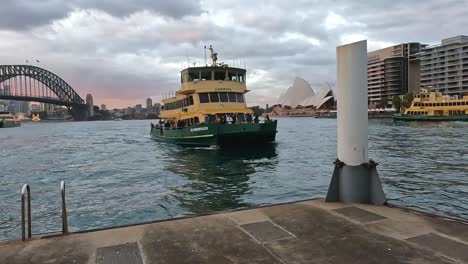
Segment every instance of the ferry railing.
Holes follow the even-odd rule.
[[[62,233],[64,234],[68,233],[68,227],[67,214],[65,198],[65,182],[63,181],[61,181],[61,194],[62,202]]]
[[[27,218],[28,224],[28,238],[31,238],[31,203],[30,188],[28,184],[24,184],[21,191],[21,208],[22,232],[22,239],[24,242],[26,238],[25,229],[25,224],[26,226],[25,219],[25,195],[27,195],[27,199],[28,219]]]

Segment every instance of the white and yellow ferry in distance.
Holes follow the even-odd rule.
[[[8,112],[0,112],[0,128],[18,127],[21,126],[21,121],[18,119],[13,115]]]
[[[468,121],[468,95],[458,96],[443,95],[440,91],[430,92],[428,88],[422,88],[420,94],[416,94],[410,107],[404,110],[404,114],[399,114],[392,116],[397,120],[420,121]]]
[[[217,54],[210,46],[212,66],[192,67],[181,70],[181,86],[174,96],[163,100],[160,117],[164,121],[152,128],[151,134],[154,138],[175,143],[197,145],[220,145],[250,143],[259,143],[275,141],[277,121],[258,122],[258,117],[253,117],[253,111],[246,106],[244,94],[248,92],[246,85],[246,69],[231,67],[226,64],[217,63]]]

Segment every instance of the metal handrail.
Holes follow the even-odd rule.
[[[31,238],[31,205],[30,188],[28,184],[24,184],[21,191],[21,210],[22,230],[22,238],[23,242],[26,238],[25,233],[25,194],[27,194],[27,198],[28,216],[28,238]]]
[[[67,215],[65,199],[65,182],[63,181],[61,181],[61,188],[62,206],[62,233],[66,234],[67,232],[68,234],[68,226]]]

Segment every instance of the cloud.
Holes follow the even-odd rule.
[[[468,18],[463,14],[468,1],[452,0],[443,2],[432,0],[422,3],[399,0],[389,1],[352,1],[336,0],[332,1],[300,0],[294,2],[263,0],[254,1],[248,0],[229,1],[207,0],[196,1],[114,0],[95,1],[91,0],[5,0],[0,11],[0,64],[21,64],[27,60],[39,59],[42,67],[49,69],[69,82],[83,97],[88,93],[92,93],[97,104],[105,103],[110,107],[123,107],[143,102],[150,95],[156,103],[165,93],[178,89],[181,69],[188,64],[204,65],[204,45],[213,45],[219,54],[219,61],[243,67],[245,63],[249,73],[247,83],[251,91],[247,95],[248,104],[274,104],[279,94],[287,89],[296,76],[304,78],[316,89],[325,81],[335,82],[335,46],[367,38],[369,51],[404,42],[416,41],[433,44],[438,43],[443,38],[468,33],[462,31],[468,23]]]
[[[195,15],[202,12],[199,1],[189,0],[157,1],[149,0],[134,0],[130,1],[126,0],[35,0],[3,0],[0,11],[0,28],[19,30],[50,23],[56,19],[60,19],[65,17],[75,10],[80,9],[92,9],[102,11],[117,17],[124,17],[143,10],[146,10],[157,13],[163,16],[178,18],[189,15]]]

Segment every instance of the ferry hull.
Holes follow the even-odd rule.
[[[468,115],[461,115],[441,116],[434,116],[414,115],[406,115],[396,114],[398,115],[393,115],[393,119],[395,120],[410,121],[468,121]]]
[[[0,128],[4,128],[19,127],[21,126],[21,123],[9,122],[5,122],[1,123],[0,121]]]
[[[275,140],[276,134],[277,121],[266,123],[258,123],[222,125],[222,123],[192,126],[179,129],[167,129],[153,128],[150,135],[155,139],[162,141],[186,145],[210,146],[211,145],[228,145],[251,144],[271,142]]]

